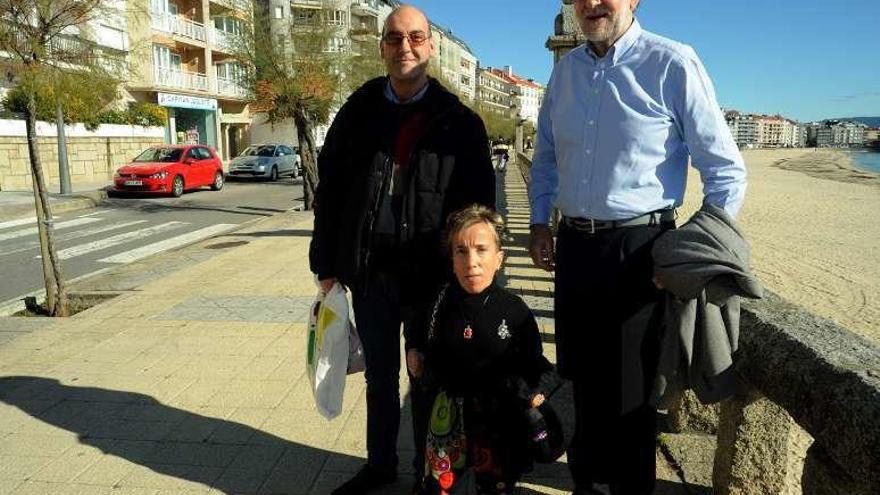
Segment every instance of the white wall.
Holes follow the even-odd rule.
[[[102,124],[94,131],[88,131],[83,124],[65,125],[65,137],[164,137],[165,133],[164,127],[149,127],[108,124]],[[26,136],[25,122],[22,120],[0,119],[0,136],[7,137],[22,137]],[[37,121],[37,136],[44,137],[57,137],[57,129],[55,124]]]

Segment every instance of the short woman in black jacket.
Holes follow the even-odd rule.
[[[494,278],[502,263],[503,253],[500,249],[501,216],[486,208],[474,205],[451,215],[447,224],[447,237],[456,280],[441,290],[427,324],[427,336],[424,349],[409,349],[407,363],[413,376],[421,376],[421,384],[436,394],[442,392],[461,403],[467,444],[466,467],[472,470],[482,493],[510,493],[524,470],[531,465],[524,415],[526,409],[539,406],[544,400],[544,396],[558,385],[559,379],[552,366],[543,355],[538,327],[531,311],[521,299],[495,284]],[[433,483],[431,475],[443,470],[442,461],[429,454],[426,467],[427,483]]]

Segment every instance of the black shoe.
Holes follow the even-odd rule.
[[[332,492],[332,495],[365,495],[371,490],[394,482],[397,477],[396,471],[381,471],[366,464],[359,470],[357,474]]]

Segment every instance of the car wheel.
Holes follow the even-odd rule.
[[[224,184],[224,178],[223,173],[219,171],[215,173],[213,182],[211,185],[211,189],[214,191],[218,191],[222,189]]]
[[[277,167],[273,166],[270,172],[269,181],[273,182],[277,181],[278,177],[278,172]]]
[[[171,193],[173,197],[179,197],[183,194],[184,190],[184,181],[183,177],[178,175],[173,180]]]

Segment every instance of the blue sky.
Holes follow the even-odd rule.
[[[845,116],[880,116],[880,0],[737,0],[643,0],[636,15],[644,28],[694,46],[714,81],[720,105],[754,113],[779,114],[802,121]],[[412,4],[425,10],[432,20],[446,26],[470,45],[484,66],[512,65],[516,73],[546,83],[552,68],[552,58],[543,45],[553,29],[553,20],[561,4],[560,0],[409,0]]]

